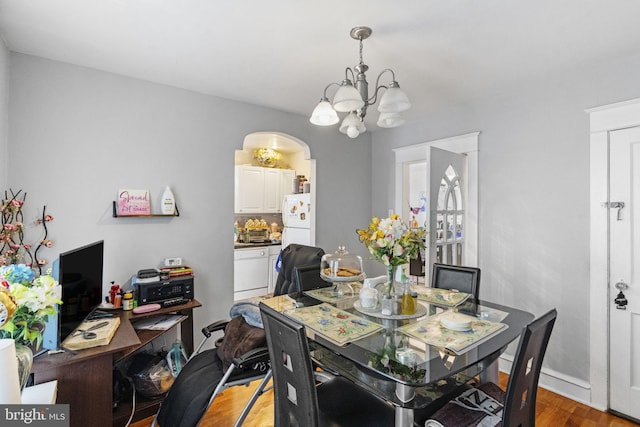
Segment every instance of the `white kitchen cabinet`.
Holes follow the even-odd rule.
[[[269,266],[268,275],[269,279],[268,292],[271,293],[274,291],[275,285],[277,281],[278,275],[279,274],[276,270],[276,265],[278,257],[282,247],[281,245],[273,245],[269,247]]]
[[[280,171],[282,175],[281,184],[281,194],[280,201],[287,195],[294,194],[293,184],[295,177],[295,171],[288,169],[284,169]]]
[[[234,300],[237,300],[267,294],[270,279],[268,274],[269,264],[269,246],[255,248],[237,249],[234,250]]]
[[[235,213],[277,213],[281,212],[281,205],[284,195],[291,194],[295,172],[294,170],[285,169],[265,168],[256,166],[244,165],[237,165],[235,168],[235,186],[234,209]]]
[[[264,206],[264,168],[246,165],[235,167],[235,187],[234,207],[236,213],[259,213],[263,212]]]
[[[273,213],[281,211],[282,197],[281,191],[282,183],[282,174],[280,169],[265,169],[264,172],[264,212]]]

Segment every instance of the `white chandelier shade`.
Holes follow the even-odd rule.
[[[351,138],[357,138],[360,134],[365,132],[366,128],[364,124],[357,116],[355,112],[350,112],[345,118],[340,126],[339,131],[345,134]]]
[[[335,95],[333,101],[333,108],[339,112],[349,112],[356,111],[365,106],[365,103],[357,89],[352,84],[350,80],[346,79],[340,86]]]
[[[315,125],[322,126],[328,126],[333,125],[339,122],[339,118],[337,113],[326,98],[323,98],[314,110],[310,119],[310,122]]]
[[[340,119],[337,113],[348,113],[339,127],[339,131],[347,135],[352,139],[367,131],[363,121],[367,113],[367,108],[377,102],[379,93],[381,95],[380,102],[377,109],[381,113],[376,125],[383,128],[390,128],[401,126],[405,121],[398,113],[408,110],[411,106],[408,96],[400,87],[392,70],[388,68],[379,73],[376,80],[376,84],[371,97],[369,96],[368,83],[366,77],[366,72],[369,68],[363,61],[362,55],[363,45],[363,40],[369,37],[372,32],[371,28],[362,26],[353,28],[350,33],[352,38],[359,41],[360,49],[360,60],[357,66],[345,69],[345,77],[341,83],[331,83],[325,88],[323,97],[314,110],[310,118],[310,123],[321,126],[328,126],[338,123]],[[327,89],[335,84],[338,88],[331,103],[327,97]],[[388,85],[380,84],[380,79],[387,72],[391,73],[391,81]],[[355,80],[355,85],[351,82]]]
[[[406,94],[400,88],[395,81],[393,82],[383,95],[378,106],[378,111],[382,113],[399,113],[407,110],[412,106]],[[395,86],[392,85],[395,83]]]
[[[384,128],[392,128],[400,126],[404,124],[405,120],[401,117],[399,113],[381,113],[377,122],[377,126]]]

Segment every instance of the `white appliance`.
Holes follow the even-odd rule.
[[[282,213],[283,230],[282,233],[282,249],[286,248],[288,245],[293,243],[311,246],[315,243],[311,233],[312,212],[311,205],[311,193],[303,193],[301,194],[294,194],[285,196],[283,200]]]

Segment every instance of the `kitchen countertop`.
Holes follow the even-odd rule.
[[[277,245],[281,245],[281,242],[272,242],[250,243],[246,243],[236,242],[234,245],[234,249],[242,249],[246,248],[263,247]]]

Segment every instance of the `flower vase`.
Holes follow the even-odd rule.
[[[25,345],[16,341],[15,344],[16,357],[18,362],[18,375],[20,383],[20,390],[22,391],[26,385],[29,379],[32,370],[33,362],[33,352],[31,348],[27,345]]]
[[[389,266],[387,272],[387,294],[392,297],[395,295],[401,295],[402,291],[401,282],[402,275],[403,265],[398,265],[396,266]]]

